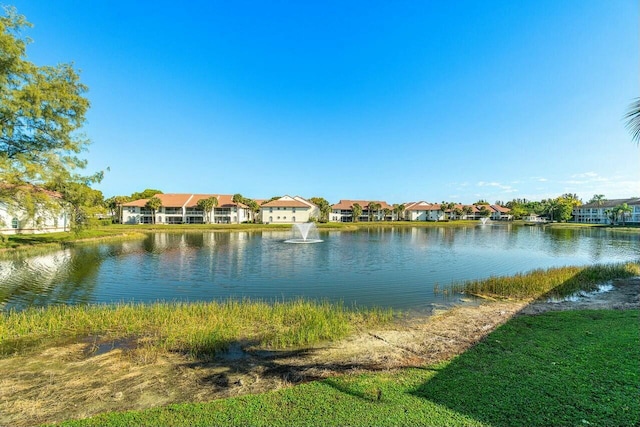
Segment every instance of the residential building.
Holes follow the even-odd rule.
[[[626,214],[624,218],[624,223],[636,224],[640,223],[640,198],[623,199],[603,200],[596,202],[588,203],[577,207],[573,209],[574,221],[579,223],[598,224],[610,224],[612,220],[610,212],[616,207],[626,203],[631,208],[631,212]],[[623,218],[618,218],[618,222],[623,222]]]
[[[512,216],[509,209],[498,205],[468,205],[457,204],[451,209],[441,210],[442,205],[437,203],[432,203],[421,201],[404,204],[406,205],[404,219],[410,221],[442,221],[448,219],[457,219],[478,220],[482,218],[481,211],[483,206],[491,213],[489,218],[493,220],[511,220]],[[471,208],[470,213],[463,212],[467,207]],[[454,212],[458,209],[464,213],[458,215]]]
[[[339,202],[331,206],[332,210],[329,221],[334,222],[353,222],[353,205],[357,203],[362,208],[362,212],[357,220],[360,222],[366,222],[370,220],[374,221],[391,220],[395,219],[395,213],[393,213],[393,207],[384,201],[358,200],[340,200]],[[369,206],[371,202],[379,205],[379,209],[369,213]],[[385,216],[385,210],[389,213]]]
[[[537,224],[546,223],[549,221],[545,218],[543,218],[536,214],[532,213],[522,217],[522,219],[525,223],[525,225],[528,224]]]
[[[70,227],[70,219],[68,210],[65,208],[59,193],[42,189],[29,189],[29,191],[38,191],[39,195],[49,199],[49,203],[36,203],[34,214],[29,214],[25,208],[20,205],[19,199],[10,198],[8,197],[0,201],[0,234],[36,234],[69,231]]]
[[[232,201],[233,195],[195,194],[155,194],[162,204],[156,212],[146,206],[149,199],[141,199],[122,204],[122,214],[121,223],[126,224],[176,224],[189,223],[193,224],[204,223],[210,218],[212,223],[232,223],[249,221],[253,219],[252,213],[248,206],[241,203],[237,204]],[[214,207],[210,215],[206,215],[204,211],[197,206],[198,200],[214,197],[218,200],[218,205]]]
[[[441,204],[435,204],[424,201],[419,202],[413,202],[405,204],[404,219],[408,221],[436,221],[444,219],[444,212],[440,211]]]
[[[311,202],[299,196],[290,196],[286,195],[277,199],[262,204],[260,208],[260,217],[263,223],[303,223],[308,222],[314,218],[319,218],[319,208]]]
[[[495,220],[505,221],[509,221],[513,220],[513,216],[510,209],[499,205],[490,205],[491,213],[490,219]]]

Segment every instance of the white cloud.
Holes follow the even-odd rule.
[[[498,188],[502,190],[504,190],[504,192],[511,192],[515,191],[513,187],[509,185],[502,184],[497,182],[487,182],[482,181],[478,182],[477,186],[482,187],[491,187]]]
[[[571,175],[571,178],[593,178],[598,177],[598,174],[594,172],[588,172],[584,173]]]

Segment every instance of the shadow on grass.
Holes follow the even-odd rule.
[[[475,347],[456,358],[430,380],[410,393],[441,405],[489,425],[604,425],[635,425],[640,417],[640,403],[637,396],[640,374],[638,340],[638,310],[621,311],[579,311],[549,312],[542,315],[516,317],[489,335]]]
[[[8,242],[14,246],[31,246],[44,244],[51,243],[61,243],[61,238],[54,235],[40,234],[35,235],[27,234],[21,234],[15,235],[8,236]]]
[[[244,350],[260,344],[258,342],[238,341],[232,341],[225,344],[226,350],[217,349],[210,352],[201,353],[190,362],[182,365],[183,368],[211,371],[211,374],[200,377],[201,383],[217,388],[220,392],[228,388],[242,386],[246,380],[290,384],[298,384],[318,380],[325,379],[329,376],[343,374],[360,370],[375,371],[381,369],[368,363],[326,363],[322,361],[314,362],[312,357],[320,349],[316,348],[303,348],[291,350]],[[330,381],[326,384],[345,392],[354,395],[347,390],[342,390],[337,384]]]

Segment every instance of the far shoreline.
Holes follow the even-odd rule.
[[[28,254],[33,251],[54,250],[80,244],[113,241],[125,239],[142,239],[152,233],[234,232],[289,231],[294,224],[266,224],[242,223],[240,224],[138,224],[133,225],[121,224],[115,224],[88,229],[76,234],[72,232],[60,232],[52,233],[4,235],[4,242],[0,244],[0,258],[20,254]],[[413,228],[472,227],[483,226],[478,220],[456,220],[452,221],[385,221],[346,223],[316,223],[319,231],[338,231],[353,232],[365,229]],[[640,226],[572,223],[548,223],[531,226],[558,229],[579,229],[592,228],[618,232],[640,233]],[[504,225],[525,226],[527,222],[520,220],[513,221],[490,221],[484,226]]]

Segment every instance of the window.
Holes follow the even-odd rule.
[[[270,214],[271,213],[273,212],[273,208],[271,206],[269,209]]]
[[[17,229],[19,226],[19,221],[17,217],[14,217],[12,220],[12,228]]]
[[[294,215],[292,218],[293,223],[294,222],[296,222],[296,218]]]

